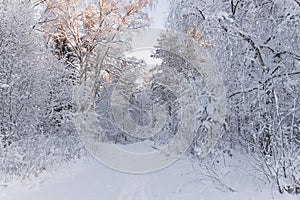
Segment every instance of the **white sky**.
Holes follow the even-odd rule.
[[[151,19],[152,17],[151,27],[156,28],[163,28],[165,24],[167,16],[168,16],[169,8],[169,0],[156,0],[155,5],[155,7],[149,12]]]
[[[149,13],[151,20],[152,18],[150,26],[152,28],[158,28],[156,33],[152,29],[150,32],[146,31],[143,32],[143,31],[138,34],[132,34],[134,35],[134,39],[132,42],[132,46],[134,51],[127,54],[127,56],[131,57],[132,56],[145,61],[149,66],[149,71],[152,66],[156,64],[161,64],[161,60],[159,59],[154,59],[149,56],[154,53],[153,52],[153,45],[157,45],[157,39],[159,36],[160,32],[160,28],[164,28],[168,16],[169,8],[169,0],[154,0],[155,2],[155,6],[150,10],[149,8]],[[148,48],[143,48],[145,47],[150,47]]]

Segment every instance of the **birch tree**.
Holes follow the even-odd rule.
[[[69,67],[75,70],[75,75],[78,82],[83,83],[88,80],[92,82],[93,93],[96,94],[96,91],[99,86],[99,81],[103,67],[114,64],[121,59],[120,52],[126,46],[126,40],[121,38],[120,34],[126,32],[135,30],[147,26],[148,16],[145,9],[152,4],[152,0],[130,0],[126,1],[122,0],[102,0],[94,1],[66,0],[62,1],[54,0],[47,0],[42,3],[44,11],[37,27],[40,27],[47,35],[47,39],[51,48],[58,57],[65,60]]]

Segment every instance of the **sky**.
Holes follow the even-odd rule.
[[[154,8],[149,12],[150,16],[152,19],[151,23],[151,27],[156,28],[163,28],[165,24],[168,14],[169,0],[156,0],[156,2]]]
[[[137,34],[133,34],[132,43],[133,51],[127,54],[129,57],[132,56],[136,57],[136,58],[144,60],[148,64],[160,64],[161,60],[151,58],[150,55],[152,55],[153,48],[151,48],[152,47],[157,44],[157,39],[161,33],[161,29],[165,27],[165,24],[168,16],[169,8],[169,0],[154,0],[155,2],[155,6],[151,9],[149,9],[149,15],[151,19],[151,22],[150,27],[153,28],[159,28],[154,30],[150,28],[150,31],[144,30],[146,31],[141,31]],[[151,47],[149,48],[145,48],[147,47]]]

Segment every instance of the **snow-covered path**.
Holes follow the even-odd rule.
[[[187,174],[193,169],[190,161],[182,159],[169,167],[160,171],[154,173],[141,175],[124,174],[113,170],[102,165],[94,159],[87,161],[80,161],[74,164],[60,168],[55,172],[45,174],[41,177],[29,183],[11,185],[5,189],[0,189],[0,199],[3,200],[245,200],[265,200],[272,199],[272,193],[268,188],[259,190],[254,188],[249,181],[242,183],[250,177],[241,178],[243,177],[234,178],[232,182],[237,192],[223,192],[217,189],[210,183],[204,184],[197,181],[197,179]],[[296,200],[298,197],[286,196],[279,196],[277,193],[273,199]]]
[[[86,162],[81,161],[40,178],[30,183],[19,185],[14,185],[9,187],[4,190],[0,191],[0,199],[7,200],[111,200],[146,200],[181,199],[193,199],[193,196],[198,199],[196,194],[178,194],[178,190],[183,183],[184,183],[190,180],[182,176],[181,173],[185,173],[191,166],[188,161],[181,161],[175,166],[166,169],[152,174],[138,175],[126,174],[115,171],[102,165],[95,160],[85,161]]]

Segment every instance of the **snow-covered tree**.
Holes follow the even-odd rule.
[[[71,83],[68,76],[68,73],[63,66],[51,53],[47,51],[39,35],[32,28],[34,24],[34,11],[29,3],[25,1],[11,0],[13,1],[0,1],[0,15],[1,19],[0,26],[0,114],[0,181],[7,181],[12,178],[23,178],[37,174],[49,166],[78,155],[78,151],[80,147],[79,142],[74,132],[72,133],[73,126],[69,121],[68,113],[60,112],[59,114],[54,112],[58,108],[62,108],[70,103],[71,93]]]
[[[74,116],[81,116],[86,111],[93,111],[97,108],[96,101],[106,101],[107,96],[99,91],[105,84],[106,80],[113,81],[112,78],[116,77],[121,70],[127,66],[131,65],[131,61],[123,57],[123,52],[129,48],[128,41],[129,37],[128,33],[147,26],[149,20],[146,8],[152,5],[152,0],[136,0],[130,1],[116,0],[112,1],[108,0],[91,1],[71,0],[67,1],[53,0],[46,0],[41,3],[39,7],[42,11],[38,24],[34,27],[43,33],[47,41],[47,45],[57,57],[65,62],[67,69],[71,69],[74,82],[74,92],[73,94],[74,104],[68,107],[78,112]],[[119,135],[111,130],[109,138],[114,138],[113,140],[124,142],[124,138],[118,138],[113,135]],[[83,119],[87,124],[90,119],[86,121]],[[107,109],[103,107],[99,110]]]
[[[171,13],[169,17],[169,24],[170,28],[188,35],[207,49],[219,64],[227,90],[227,96],[229,105],[227,119],[230,144],[233,149],[241,147],[243,151],[258,153],[261,160],[259,169],[263,169],[266,175],[276,181],[278,188],[280,192],[287,191],[293,193],[299,193],[299,152],[300,146],[299,137],[300,105],[299,101],[300,69],[300,40],[299,36],[300,9],[299,2],[294,0],[264,0],[260,1],[240,0],[223,0],[197,1],[191,0],[185,1],[173,0],[171,4]]]
[[[145,8],[152,4],[152,0],[135,0],[131,1],[117,0],[112,1],[108,0],[91,1],[69,0],[47,0],[42,3],[44,11],[40,19],[37,27],[46,33],[48,40],[53,51],[60,58],[64,58],[69,66],[75,69],[76,77],[79,83],[83,83],[87,81],[92,82],[92,90],[95,96],[99,85],[99,81],[103,67],[114,64],[120,60],[120,50],[126,48],[126,39],[120,37],[122,33],[135,30],[146,26],[148,21],[148,16]]]

